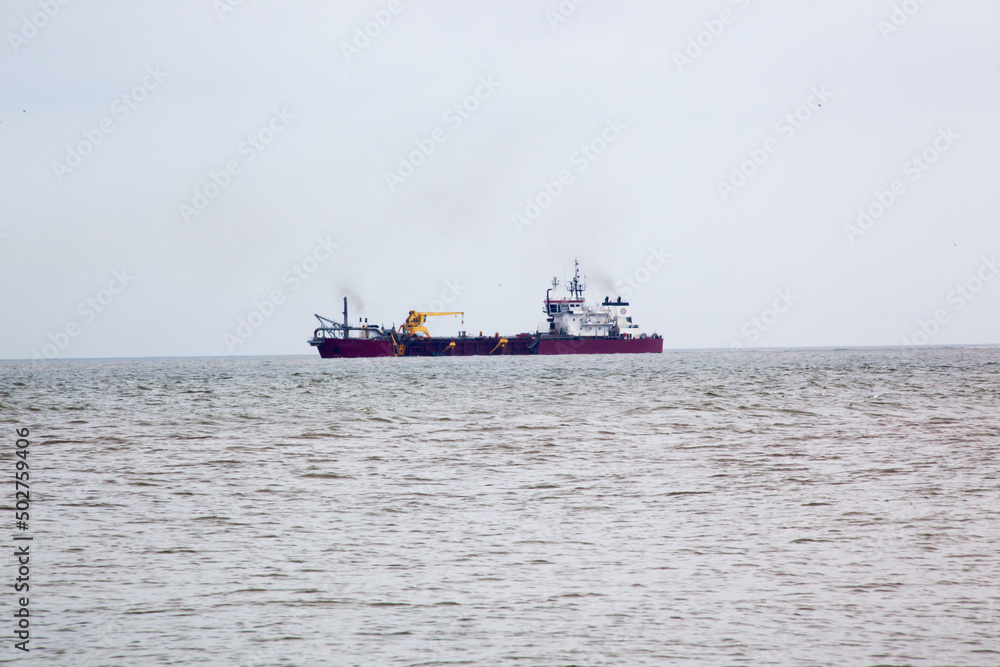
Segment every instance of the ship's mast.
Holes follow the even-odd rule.
[[[567,284],[567,289],[574,298],[581,300],[583,293],[586,289],[585,276],[583,281],[580,280],[579,267],[578,260],[574,259],[575,269],[574,279]]]
[[[559,281],[558,277],[553,277],[552,282],[552,287],[546,290],[546,294],[545,305],[546,303],[545,311],[546,315],[550,313],[550,292],[558,286],[560,281]]]

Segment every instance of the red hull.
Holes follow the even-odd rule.
[[[329,338],[323,340],[317,347],[322,358],[361,358],[393,356],[393,347],[391,341],[364,339],[339,339]]]
[[[509,338],[506,343],[501,346],[497,337],[447,338],[426,338],[412,339],[404,344],[402,356],[471,356],[526,355],[663,353],[663,338],[627,339],[585,338],[555,338],[527,336]],[[394,356],[392,341],[372,339],[350,339],[328,338],[316,345],[322,358],[362,358]]]

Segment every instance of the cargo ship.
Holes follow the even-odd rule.
[[[566,284],[565,298],[552,298],[551,292],[559,286],[559,278],[554,278],[543,303],[546,319],[536,332],[511,335],[469,335],[463,330],[454,337],[432,337],[424,324],[429,316],[464,315],[463,311],[441,312],[426,312],[410,311],[404,324],[388,328],[368,324],[366,318],[355,325],[349,324],[347,302],[345,297],[342,323],[317,315],[320,326],[316,328],[309,344],[317,349],[322,358],[346,358],[440,356],[469,356],[646,353],[662,353],[663,338],[655,333],[646,334],[632,319],[629,303],[619,296],[615,301],[608,297],[597,306],[588,306],[584,297],[585,280],[580,277],[579,264],[575,261],[575,275]]]

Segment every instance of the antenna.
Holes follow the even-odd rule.
[[[581,282],[579,271],[579,263],[575,258],[574,262],[575,270],[574,278],[569,283],[567,289],[574,297],[578,299],[582,298],[582,295],[586,288],[585,280]]]

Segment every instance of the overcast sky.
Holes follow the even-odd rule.
[[[0,8],[2,96],[0,100],[0,310],[3,320],[0,358],[309,353],[315,312],[339,319],[342,295],[350,296],[351,316],[398,326],[409,309],[447,308],[467,315],[430,321],[432,333],[534,331],[552,276],[566,277],[578,257],[593,299],[625,294],[639,322],[664,336],[666,348],[1000,343],[1000,167],[1000,5],[994,0],[829,0],[716,0],[709,2],[508,1],[500,3],[401,0],[346,3],[254,0],[114,1],[5,0]]]

